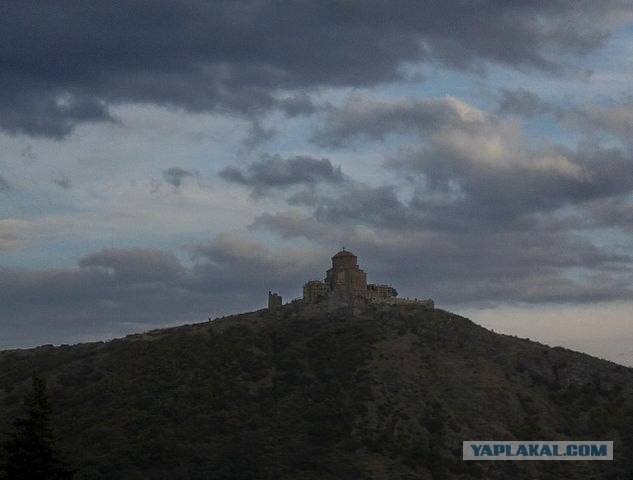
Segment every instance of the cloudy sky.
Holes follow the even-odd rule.
[[[575,348],[633,366],[633,4],[632,0],[578,1],[326,1],[216,0],[90,1],[9,0],[0,10],[0,349],[101,339],[263,307],[268,290],[279,291],[287,301],[300,296],[304,281],[323,277],[332,256],[342,245],[356,253],[371,282],[393,284],[403,296],[434,299],[438,305],[499,331]]]

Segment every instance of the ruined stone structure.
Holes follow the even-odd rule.
[[[269,290],[268,295],[268,307],[269,309],[273,309],[279,307],[281,307],[282,303],[282,298],[280,294],[270,292]]]
[[[303,285],[303,303],[308,304],[327,302],[329,308],[344,305],[352,305],[358,302],[367,302],[376,303],[380,302],[391,303],[406,303],[414,301],[396,298],[398,294],[394,288],[388,285],[372,284],[367,284],[367,275],[358,265],[356,255],[344,249],[332,257],[332,266],[326,273],[325,281],[312,280]]]
[[[385,299],[394,298],[397,296],[397,291],[392,287],[388,285],[384,285],[369,284],[367,287],[367,295],[370,301],[376,302],[381,301]]]
[[[325,283],[317,280],[313,280],[306,283],[303,287],[303,303],[316,303],[327,299],[329,292],[329,286]]]

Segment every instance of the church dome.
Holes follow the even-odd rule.
[[[352,252],[346,250],[342,250],[340,251],[332,257],[333,259],[336,258],[348,257],[352,257],[356,258],[356,254],[355,256]]]

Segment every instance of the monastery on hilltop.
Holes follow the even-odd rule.
[[[422,301],[397,298],[398,292],[390,285],[380,284],[367,284],[367,274],[358,266],[357,256],[344,248],[332,257],[332,268],[327,269],[325,281],[315,280],[308,281],[303,287],[302,304],[327,304],[328,308],[335,308],[347,305],[355,305],[359,303],[384,303],[399,304],[412,303],[423,304],[430,308],[434,307],[433,300]],[[268,308],[274,308],[282,305],[282,299],[280,295],[269,292]]]

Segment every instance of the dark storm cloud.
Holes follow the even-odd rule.
[[[162,172],[163,177],[165,181],[171,185],[176,190],[181,186],[185,179],[190,178],[197,177],[199,172],[187,170],[179,167],[172,167]]]
[[[552,52],[582,54],[599,47],[631,4],[627,0],[530,2],[433,2],[424,6],[408,1],[301,2],[164,0],[149,2],[86,2],[27,0],[4,4],[0,21],[3,40],[0,46],[0,127],[7,131],[61,137],[81,122],[109,120],[108,106],[123,102],[147,102],[181,107],[193,111],[207,111],[219,108],[245,114],[277,107],[291,115],[310,112],[308,103],[280,101],[275,94],[281,89],[301,91],[326,86],[368,85],[402,79],[406,62],[429,61],[458,69],[480,71],[490,62],[523,69],[533,68],[552,73],[561,72],[561,58]]]
[[[510,90],[502,89],[502,97],[499,103],[498,111],[503,114],[514,114],[523,115],[527,117],[531,117],[540,114],[551,112],[555,110],[551,105],[544,101],[536,94],[528,90],[522,89]]]
[[[24,133],[29,135],[46,136],[60,139],[68,135],[77,124],[88,122],[116,121],[110,116],[106,104],[101,100],[79,93],[70,93],[62,86],[56,88],[54,93],[49,91],[48,81],[44,80],[34,85],[18,81],[14,84],[12,78],[6,79],[6,73],[0,73],[0,109],[0,128],[10,133]],[[4,66],[3,60],[0,56],[0,65]]]
[[[0,268],[0,348],[53,343],[64,343],[106,338],[186,322],[204,321],[209,317],[265,307],[267,290],[274,289],[286,296],[299,294],[301,281],[317,265],[327,260],[327,254],[321,258],[315,250],[287,249],[271,250],[253,241],[236,236],[220,235],[209,243],[194,248],[192,268],[185,268],[171,251],[156,249],[109,249],[90,254],[80,259],[77,268],[30,271]]]
[[[334,167],[328,159],[318,159],[307,156],[300,156],[284,159],[278,155],[262,155],[259,160],[251,163],[244,169],[233,167],[226,167],[219,172],[220,177],[228,181],[244,185],[252,189],[254,195],[261,195],[270,189],[291,187],[299,185],[315,185],[322,182],[329,183],[338,183],[344,180],[340,167]]]

